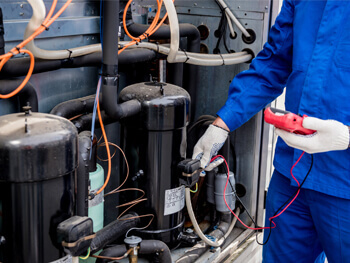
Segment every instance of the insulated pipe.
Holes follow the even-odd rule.
[[[194,53],[199,53],[200,49],[200,33],[196,26],[189,24],[179,24],[179,33],[180,37],[187,37],[187,51]],[[198,70],[198,67],[194,65],[189,65],[185,64],[183,72],[183,85],[179,85],[188,91],[193,101],[197,101]],[[163,25],[154,33],[150,37],[150,39],[169,39],[171,36],[171,26]],[[133,23],[128,26],[128,29],[131,34],[137,35],[141,35],[146,31],[148,27],[147,25],[137,24]],[[195,103],[192,103],[191,108],[191,112],[192,120],[195,116]],[[176,55],[178,54],[176,50]],[[170,50],[169,55],[170,57]]]
[[[78,134],[78,145],[79,149],[78,158],[77,181],[76,202],[76,211],[78,216],[88,216],[88,197],[89,177],[89,173],[96,170],[97,141],[95,135],[92,143],[91,140],[91,133],[88,131],[84,131]],[[92,145],[92,155],[90,153]]]
[[[214,237],[219,240],[220,239],[224,238],[225,239],[227,238],[229,233],[231,233],[234,226],[237,221],[237,218],[233,218],[230,224],[231,216],[230,214],[223,214],[222,212],[221,217],[221,221],[217,228],[213,231],[208,234],[213,237]],[[209,249],[209,245],[207,244],[203,241],[201,241],[190,249],[181,257],[175,262],[178,263],[192,263],[194,262]],[[239,216],[240,212],[240,208],[236,208],[236,215]]]
[[[207,238],[201,230],[195,217],[191,202],[190,188],[185,188],[185,193],[186,205],[189,216],[193,226],[197,234],[206,244],[210,246],[217,247],[221,246],[232,230],[235,224],[235,220],[232,220],[231,224],[227,232],[224,236],[223,238],[218,238],[218,241],[212,241]]]
[[[152,254],[157,254],[159,262],[163,262],[165,263],[172,262],[171,254],[169,248],[164,242],[157,240],[144,240],[140,243],[140,247],[139,252],[141,255]]]
[[[130,213],[114,221],[106,226],[102,229],[96,233],[96,237],[92,239],[92,241],[90,245],[91,252],[92,254],[98,251],[107,245],[111,243],[123,235],[131,228],[135,227],[139,224],[140,220],[140,219],[136,213]]]
[[[164,2],[166,9],[168,13],[168,17],[170,28],[171,34],[170,51],[167,60],[169,63],[173,63],[180,62],[176,60],[176,54],[179,48],[180,39],[179,34],[179,26],[178,19],[174,4],[172,0],[164,0]]]
[[[63,68],[95,67],[100,67],[102,59],[102,51],[82,56],[69,59],[55,60],[51,60],[35,59],[35,64],[33,74],[51,71],[56,70]],[[150,61],[154,60],[157,56],[157,51],[144,48],[138,49],[132,49],[126,50],[120,54],[119,58],[120,71],[124,70],[122,66],[137,63],[141,63]],[[26,58],[18,58],[9,60],[4,66],[0,73],[0,77],[15,77],[24,76],[27,74],[30,62],[30,58],[24,57]]]
[[[127,251],[126,245],[122,244],[124,245],[119,245],[113,246],[103,250],[99,255],[99,256],[110,257],[120,257],[124,255]],[[104,263],[111,262],[111,260],[109,259],[96,258],[96,263]]]
[[[181,62],[185,62],[189,64],[199,65],[204,66],[215,66],[230,65],[242,63],[250,61],[254,57],[246,52],[241,52],[226,54],[217,55],[209,54],[199,54],[188,52],[178,51],[177,59]],[[135,47],[129,47],[132,48],[142,47],[154,50],[166,55],[171,50],[167,47],[160,45],[152,44],[154,43],[144,42]],[[126,42],[121,42],[122,45]]]
[[[0,7],[0,55],[3,55],[5,52],[5,45],[4,34],[3,17],[2,10]]]
[[[72,57],[80,56],[96,52],[100,50],[100,45],[98,44],[89,45],[81,47],[61,50],[46,50],[39,48],[35,45],[34,40],[30,41],[25,47],[32,52],[34,56],[39,58],[46,59],[64,59]],[[41,24],[45,18],[46,12],[45,6],[43,0],[27,0],[31,6],[33,10],[33,14],[27,26],[25,31],[24,38],[25,39],[32,35],[34,32]]]
[[[105,1],[103,5],[103,43],[102,54],[103,58],[102,73],[102,83],[101,87],[102,95],[102,106],[108,116],[116,120],[137,114],[141,110],[141,106],[140,102],[136,100],[131,100],[118,105],[118,49],[117,51],[118,43],[119,19],[118,13],[119,15],[119,0],[114,1]]]
[[[20,109],[20,111],[22,111],[22,107],[27,105],[28,102],[31,107],[31,111],[34,112],[38,112],[38,99],[36,91],[33,85],[32,85],[29,81],[17,95],[19,99]],[[0,80],[0,94],[6,94],[10,93],[16,89],[21,84],[23,80],[13,79],[9,80]]]
[[[92,112],[94,104],[95,99],[95,95],[91,95],[89,96],[88,96],[63,102],[57,105],[51,110],[50,114],[52,114],[63,117],[69,119],[80,114],[83,114]]]
[[[170,251],[168,247],[164,242],[157,240],[144,240],[140,243],[139,247],[140,246],[138,253],[141,255],[157,254],[157,262],[164,263],[171,263],[172,261],[171,255]],[[127,251],[127,249],[125,245],[118,245],[106,249],[102,251],[99,255],[101,256],[110,257],[120,257],[124,255]],[[103,263],[108,262],[111,260],[105,259],[98,259],[97,258],[96,263]]]
[[[91,129],[93,114],[85,114],[76,119],[72,120],[73,123],[79,132]],[[101,114],[104,125],[107,125],[112,123],[116,121],[112,119],[107,116],[103,110],[101,113]],[[100,128],[99,118],[96,114],[95,125],[95,127]]]

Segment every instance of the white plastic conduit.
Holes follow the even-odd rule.
[[[184,62],[190,64],[205,66],[213,66],[230,65],[242,63],[247,62],[252,59],[252,55],[251,55],[246,52],[241,52],[226,54],[209,54],[195,53],[189,52],[177,51],[176,56],[176,62]],[[128,48],[145,48],[150,49],[156,51],[165,55],[169,54],[170,50],[168,47],[163,46],[147,42],[143,42],[136,45]],[[129,43],[121,41],[120,44],[123,45]]]
[[[45,59],[65,59],[71,57],[75,57],[84,55],[96,52],[101,51],[101,45],[99,44],[88,45],[82,47],[72,48],[68,50],[45,50],[40,48],[36,46],[33,40],[26,45],[26,48],[32,52],[35,57]],[[46,12],[45,6],[43,0],[27,0],[31,6],[33,10],[33,14],[25,30],[24,39],[28,38],[41,24],[45,18]]]
[[[186,187],[185,192],[186,205],[189,216],[193,226],[197,234],[202,240],[203,241],[210,246],[217,247],[221,246],[225,240],[230,234],[233,229],[235,224],[237,220],[236,217],[232,220],[227,232],[222,238],[217,241],[213,241],[207,238],[201,230],[197,222],[192,206],[191,200],[190,189]],[[237,208],[236,213],[237,217],[238,216],[240,212],[240,208]]]
[[[224,9],[226,13],[232,20],[243,34],[248,38],[250,37],[250,35],[247,31],[238,20],[234,15],[230,9],[227,6],[224,0],[217,0]]]
[[[167,60],[170,63],[174,63],[179,62],[181,61],[177,61],[176,55],[179,48],[180,35],[179,34],[179,26],[178,19],[174,4],[172,0],[164,0],[164,2],[166,9],[168,13],[169,22],[171,34],[170,50],[168,55]]]

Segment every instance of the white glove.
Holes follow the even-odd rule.
[[[349,146],[349,127],[337,121],[333,120],[322,120],[317,118],[311,117],[306,117],[303,121],[303,127],[312,130],[316,130],[316,132],[310,135],[300,135],[288,132],[280,129],[276,129],[276,134],[278,135],[291,147],[299,149],[311,154],[316,153],[347,149]]]
[[[224,144],[228,136],[229,132],[222,128],[212,125],[210,125],[204,134],[198,141],[194,148],[193,152],[192,159],[197,159],[201,161],[201,167],[204,168],[209,164],[210,160],[213,156],[217,155],[218,152]]]

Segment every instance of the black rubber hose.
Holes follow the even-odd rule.
[[[105,247],[107,245],[111,243],[123,235],[131,228],[135,227],[139,224],[140,220],[137,216],[139,216],[135,213],[129,213],[121,218],[114,221],[106,226],[102,229],[96,233],[96,236],[92,241],[90,245],[91,251],[91,253],[94,253]]]
[[[96,67],[100,67],[102,62],[102,52],[96,52],[94,53],[69,59],[57,60],[51,60],[35,59],[35,63],[34,67],[33,74],[52,71],[64,68]],[[137,48],[139,49],[126,50],[120,54],[119,59],[120,71],[123,71],[124,66],[137,63],[141,63],[151,61],[157,58],[157,53],[155,51],[142,48]],[[0,73],[0,78],[16,77],[28,75],[27,74],[30,62],[30,58],[26,57],[24,58],[18,58],[9,60],[4,66]],[[164,57],[164,55],[158,54],[158,58],[159,57]]]
[[[85,114],[76,119],[72,120],[73,123],[79,132],[81,132],[85,130],[89,130],[91,129],[93,114]],[[116,121],[115,120],[107,116],[103,110],[101,113],[101,114],[104,125],[107,125],[112,123]],[[95,126],[95,127],[100,128],[100,125],[98,116],[96,113]]]
[[[152,254],[157,254],[159,262],[164,263],[172,262],[172,260],[170,250],[168,246],[163,242],[158,240],[144,240],[140,243],[140,247],[139,252],[141,255]]]
[[[119,13],[119,0],[113,1],[103,1],[103,15],[102,24],[103,30],[103,49],[102,80],[101,90],[102,92],[102,106],[108,116],[116,120],[134,115],[140,112],[141,108],[140,102],[136,100],[132,100],[119,104],[118,103],[118,51],[116,47],[118,46],[119,16],[114,15]]]
[[[175,262],[178,263],[192,263],[194,262],[202,255],[208,250],[209,245],[202,241],[200,241],[200,242],[189,250],[181,257]],[[228,229],[230,225],[231,219],[231,214],[225,213],[221,213],[220,223],[217,228],[208,235],[215,237],[218,240],[222,238],[224,236]]]
[[[28,102],[32,109],[30,109],[34,112],[38,112],[38,99],[36,91],[33,85],[29,82],[27,82],[27,83],[17,95],[19,99],[20,109],[20,111],[22,111],[22,107],[27,106]],[[7,80],[0,80],[0,94],[7,94],[13,91],[21,84],[23,80],[15,79],[11,79]]]
[[[182,24],[179,24],[180,37],[186,37],[191,41],[194,39],[200,38],[200,34],[198,30],[194,25],[186,23]],[[170,26],[168,25],[162,25],[157,31],[152,34],[149,38],[155,40],[166,39],[170,39]],[[149,25],[140,24],[136,23],[131,23],[127,28],[131,35],[137,36],[141,35],[148,29]]]
[[[157,254],[157,262],[164,263],[168,263],[172,262],[171,254],[169,249],[168,247],[164,242],[156,240],[143,240],[140,244],[140,248],[138,252],[141,255]],[[100,254],[101,256],[112,257],[119,257],[123,255],[127,252],[127,249],[125,245],[118,245],[106,249],[101,252]],[[99,259],[95,262],[98,263],[103,263],[108,262],[111,260],[105,259]]]
[[[91,133],[88,131],[84,131],[79,134],[78,138],[78,142],[79,151],[78,158],[77,181],[76,204],[76,214],[79,216],[88,216],[88,197],[89,177],[89,173],[95,171],[97,167],[96,168],[97,146],[97,141],[95,135],[93,141],[91,141]]]
[[[125,245],[119,245],[111,247],[105,249],[99,254],[100,256],[111,257],[120,257],[124,255],[127,251],[127,249]],[[96,261],[96,263],[106,263],[111,261],[112,260],[99,258]]]
[[[195,65],[185,64],[183,70],[183,88],[188,91],[190,95],[193,102],[191,106],[191,120],[193,121],[195,117],[195,107],[197,99],[198,81],[198,66]],[[179,24],[180,37],[187,37],[187,47],[186,51],[190,52],[199,53],[200,51],[200,35],[199,31],[195,25],[189,24]],[[170,39],[170,26],[166,25],[162,25],[156,32],[149,37],[151,39]],[[140,35],[146,31],[148,26],[140,24],[133,23],[128,26],[129,32],[134,35]]]
[[[50,114],[52,114],[63,117],[68,119],[78,115],[81,114],[91,113],[93,110],[94,103],[95,99],[95,95],[92,95],[88,96],[63,102],[57,105],[51,110]]]

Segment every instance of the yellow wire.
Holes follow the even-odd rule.
[[[193,192],[190,188],[190,192],[192,193],[196,193],[198,190],[198,183],[196,183],[196,188]]]
[[[80,259],[85,260],[89,258],[90,256],[90,246],[88,249],[88,252],[86,256],[84,257],[79,257]]]

